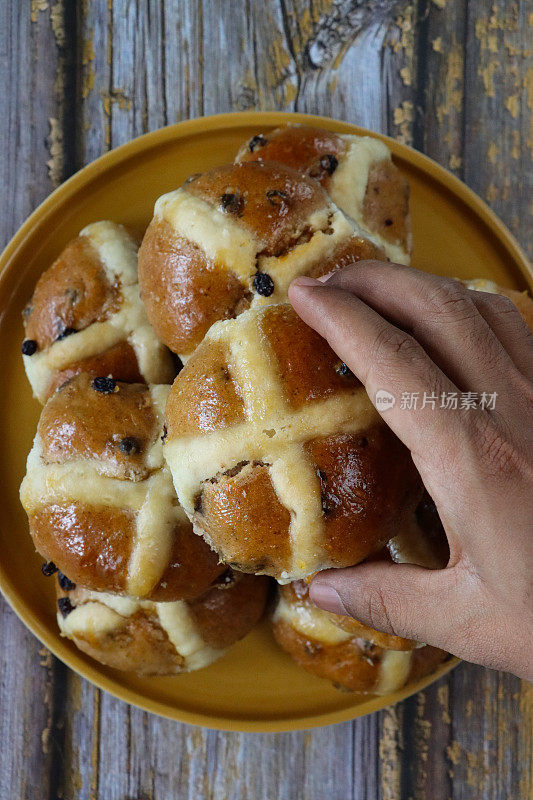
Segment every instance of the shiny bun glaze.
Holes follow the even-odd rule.
[[[117,379],[134,382],[170,383],[176,373],[170,353],[157,339],[149,324],[139,296],[137,273],[137,245],[124,227],[105,221],[91,224],[82,230],[79,236],[67,244],[58,258],[41,276],[23,313],[25,336],[23,347],[24,365],[35,395],[42,403],[59,386],[74,375],[84,372],[94,375],[112,375]]]
[[[217,551],[223,561],[243,571],[271,575],[283,583],[310,575],[320,569],[353,565],[378,549],[407,523],[422,495],[422,485],[409,453],[382,420],[360,384],[322,338],[300,320],[290,306],[283,304],[243,312],[237,319],[214,325],[176,380],[168,397],[165,416],[168,431],[164,451],[180,501],[195,527]]]
[[[253,137],[241,146],[236,158],[236,163],[262,162],[267,161],[282,163],[295,169],[303,175],[317,180],[329,194],[335,204],[373,238],[391,260],[408,265],[412,246],[411,226],[409,212],[409,184],[392,161],[389,147],[377,138],[336,133],[324,129],[295,125],[290,125]]]
[[[164,463],[162,452],[163,411],[169,387],[128,384],[81,374],[56,391],[44,406],[21,488],[21,501],[28,515],[31,534],[37,550],[72,580],[90,589],[149,598],[160,601],[193,598],[206,591],[223,571],[216,555],[200,537],[196,536],[175,495],[170,474]]]
[[[192,671],[205,667],[222,656],[229,647],[249,633],[263,615],[268,589],[267,579],[230,573],[224,583],[194,600],[159,603],[91,591],[78,586],[67,592],[57,585],[58,607],[57,618],[61,634],[74,641],[78,648],[100,662],[117,669],[148,675],[167,675]]]
[[[179,189],[160,197],[139,252],[139,277],[141,293],[149,319],[159,337],[184,360],[189,357],[214,322],[236,316],[248,308],[286,301],[291,280],[300,275],[320,276],[362,259],[385,258],[384,252],[369,235],[348,219],[331,201],[318,182],[284,165],[269,163],[245,163],[220,167],[193,177]]]

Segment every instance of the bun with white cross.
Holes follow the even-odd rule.
[[[338,616],[320,609],[309,600],[307,583],[303,581],[298,581],[278,589],[278,599],[272,619],[274,636],[279,645],[302,667],[313,674],[331,681],[339,688],[367,694],[385,695],[398,690],[406,685],[432,673],[449,655],[445,652],[430,646],[417,644],[399,637],[388,636],[357,622],[353,628],[344,630],[338,623]]]
[[[320,182],[335,204],[362,229],[376,241],[389,259],[398,263],[409,264],[412,246],[411,225],[409,213],[409,184],[393,162],[390,150],[384,142],[374,137],[339,134],[320,128],[296,125],[289,125],[282,128],[256,135],[243,144],[237,155],[236,162],[267,161],[283,163]]]
[[[61,634],[74,642],[78,648],[100,662],[117,669],[144,675],[169,675],[197,670],[207,666],[222,657],[229,647],[249,633],[263,615],[269,583],[266,579],[232,573],[227,582],[210,590],[199,598],[172,602],[154,602],[92,591],[76,586],[57,587],[58,604],[57,619]]]
[[[309,585],[304,581],[296,581],[279,590],[277,603],[272,617],[273,631],[278,644],[303,668],[344,688],[364,693],[383,694],[398,690],[406,684],[432,672],[438,664],[445,660],[447,654],[432,647],[424,646],[413,640],[375,630],[353,618],[324,611],[316,607],[309,599]],[[426,491],[415,512],[377,556],[383,560],[420,565],[428,569],[441,569],[446,565],[449,555],[447,538],[432,500]]]
[[[222,166],[192,177],[180,188],[159,198],[139,252],[139,278],[142,298],[150,321],[161,340],[184,360],[190,356],[212,324],[221,319],[233,318],[244,310],[286,301],[290,282],[301,274],[317,277],[363,259],[387,258],[376,237],[338,209],[318,182],[285,165],[262,162]]]
[[[36,549],[71,581],[89,589],[163,601],[194,598],[206,591],[219,577],[224,569],[216,555],[200,537],[196,536],[175,495],[171,476],[164,462],[162,449],[163,413],[169,387],[162,385],[126,384],[107,377],[79,374],[54,392],[43,408],[20,494]]]
[[[117,379],[135,382],[170,383],[176,373],[171,355],[155,335],[140,299],[137,272],[137,244],[122,226],[106,220],[88,225],[63,250],[55,262],[42,274],[23,313],[25,336],[22,347],[24,366],[35,396],[43,403],[55,389],[75,374],[86,372],[96,376],[111,375]]]
[[[284,583],[308,576],[321,569],[353,565],[377,550],[405,526],[422,496],[422,485],[410,455],[377,412],[360,383],[316,332],[306,326],[287,303],[245,311],[237,319],[215,323],[178,377],[169,394],[165,414],[167,434],[164,450],[180,501],[195,528],[218,553],[222,561],[244,572],[267,574]]]

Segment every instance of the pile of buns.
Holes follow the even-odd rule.
[[[436,567],[446,562],[446,539],[408,451],[383,422],[359,381],[315,332],[302,323],[288,303],[288,284],[299,275],[320,276],[363,259],[386,259],[409,264],[411,248],[408,186],[382,141],[292,125],[251,139],[240,147],[234,163],[188,178],[183,186],[159,198],[140,247],[123,226],[107,221],[87,225],[42,274],[24,312],[23,360],[35,396],[44,404],[20,493],[36,548],[45,559],[43,573],[57,580],[57,618],[61,633],[94,658],[117,669],[149,674],[172,674],[206,667],[255,626],[262,616],[271,593],[269,616],[277,642],[304,668],[347,689],[384,695],[433,670],[447,655],[431,647],[374,631],[354,620],[320,611],[307,594],[309,578],[322,568],[350,566],[374,555]]]

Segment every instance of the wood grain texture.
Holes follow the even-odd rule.
[[[40,11],[38,5],[2,3],[0,7],[0,60],[3,90],[0,94],[0,122],[4,156],[0,160],[0,175],[5,197],[0,223],[0,239],[3,246],[37,204],[49,194],[57,181],[63,179],[64,158],[58,159],[56,155],[63,128],[63,97],[68,95],[63,48],[57,41],[49,7]],[[52,796],[56,777],[55,763],[57,752],[52,733],[56,716],[56,697],[67,670],[52,658],[25,628],[2,600],[0,610],[0,710],[1,741],[0,754],[0,797],[26,799]]]
[[[238,109],[288,109],[331,115],[388,133],[424,151],[461,177],[486,199],[533,254],[528,236],[533,216],[533,2],[422,0],[414,2],[334,0],[171,0],[50,0],[25,2],[0,4],[0,68],[5,91],[0,96],[0,124],[5,151],[0,166],[7,199],[0,225],[4,243],[37,203],[71,172],[109,149],[145,132],[188,117]],[[0,797],[76,800],[273,800],[369,800],[430,799],[435,800],[527,800],[533,796],[533,689],[514,678],[465,664],[424,692],[394,708],[354,722],[309,732],[274,735],[227,734],[191,728],[146,714],[98,691],[52,659],[2,602],[0,610],[1,659],[0,706]]]

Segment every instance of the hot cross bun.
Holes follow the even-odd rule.
[[[237,319],[215,323],[176,380],[168,397],[165,415],[168,432],[164,449],[180,501],[198,533],[202,534],[225,562],[243,571],[270,575],[285,583],[329,567],[353,565],[378,549],[401,529],[421,498],[422,485],[409,453],[383,421],[361,385],[319,335],[303,323],[287,303],[243,312]]]
[[[281,162],[319,181],[329,194],[336,205],[374,238],[390,260],[409,265],[412,246],[411,226],[409,212],[409,184],[392,161],[390,151],[384,142],[372,137],[336,133],[318,128],[295,125],[290,125],[262,135],[255,135],[240,148],[235,162],[266,161]]]
[[[265,163],[246,163],[219,167],[192,178],[180,189],[160,197],[155,206],[155,213],[139,250],[139,278],[142,296],[150,321],[160,338],[184,360],[192,353],[212,324],[218,320],[234,317],[247,308],[286,301],[290,280],[300,275],[319,276],[361,259],[386,258],[381,248],[333,204],[319,183],[284,165]]]
[[[137,271],[137,244],[122,226],[105,220],[87,226],[65,248],[59,257],[41,276],[23,313],[25,336],[22,348],[24,365],[35,396],[42,402],[60,385],[74,375],[83,371],[95,375],[109,375],[125,381],[144,381],[154,383],[170,383],[176,374],[171,355],[157,339],[148,321],[139,294]]]
[[[221,657],[229,647],[249,633],[262,616],[267,596],[268,579],[234,574],[226,585],[213,588],[198,599],[161,603],[96,592],[80,587],[64,590],[58,584],[58,623],[62,635],[74,641],[78,648],[100,662],[120,670],[146,674],[168,675],[201,669]]]
[[[331,614],[316,607],[308,598],[306,584],[300,581],[299,585],[280,586],[278,602],[273,615],[273,629],[275,638],[280,645],[301,667],[314,674],[334,682],[338,687],[366,694],[384,695],[398,690],[407,684],[429,674],[448,657],[445,652],[429,646],[399,648],[396,643],[409,641],[387,636],[360,624],[360,629],[356,634],[341,629]],[[396,644],[396,649],[384,645]]]
[[[90,589],[164,601],[194,598],[207,590],[224,570],[216,555],[193,530],[175,495],[170,474],[163,461],[162,446],[163,411],[169,387],[122,383],[111,379],[80,374],[58,389],[49,399],[43,409],[21,489],[21,501],[28,515],[31,534],[37,550],[73,581]]]

